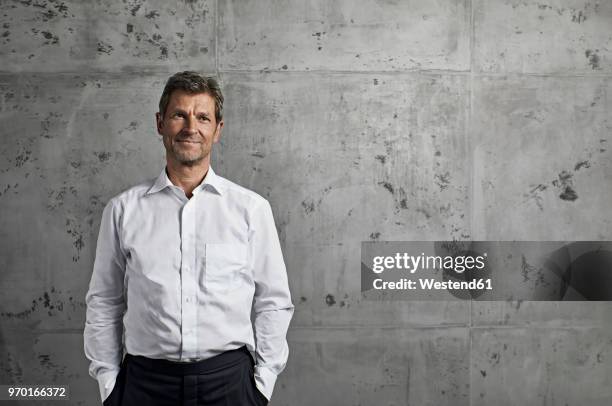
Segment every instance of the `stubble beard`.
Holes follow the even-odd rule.
[[[170,142],[170,148],[166,147],[168,153],[172,154],[173,158],[182,165],[191,167],[196,165],[200,163],[208,156],[210,151],[207,152],[205,149],[204,144],[198,144],[200,147],[198,151],[186,151],[176,142],[171,140],[167,140],[167,142]]]
[[[180,148],[176,148],[174,144],[172,148],[174,157],[177,161],[183,165],[188,166],[194,166],[200,163],[207,155],[202,151],[195,153],[185,153],[185,151],[181,151]]]

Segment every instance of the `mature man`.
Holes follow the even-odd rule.
[[[163,91],[156,116],[158,130],[166,150],[166,167],[157,178],[133,187],[111,199],[103,211],[93,273],[87,296],[87,318],[84,332],[85,354],[91,362],[89,372],[98,381],[103,405],[110,405],[265,405],[270,399],[277,376],[284,368],[288,355],[286,334],[293,311],[285,267],[270,205],[264,198],[217,175],[210,166],[211,148],[221,137],[223,97],[217,81],[193,72],[181,72],[170,77]]]

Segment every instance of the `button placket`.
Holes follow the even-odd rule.
[[[181,276],[182,306],[182,338],[183,342],[181,358],[191,358],[197,356],[197,337],[195,328],[197,324],[196,294],[195,290],[197,283],[194,272],[195,266],[195,210],[192,199],[186,203],[183,207],[181,215],[181,238],[182,260]]]

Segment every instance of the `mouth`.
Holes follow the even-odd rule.
[[[176,140],[177,143],[186,144],[201,144],[202,142],[190,140]]]

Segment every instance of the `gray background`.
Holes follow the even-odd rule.
[[[480,0],[336,1],[123,1],[1,0],[0,5],[0,234],[0,383],[71,384],[73,405],[98,405],[97,383],[88,376],[82,345],[86,291],[91,273],[101,209],[111,196],[140,181],[157,176],[163,166],[163,148],[154,127],[154,113],[166,77],[177,70],[194,69],[221,76],[226,94],[226,127],[213,161],[216,172],[267,197],[273,206],[287,264],[296,311],[288,336],[291,348],[289,364],[277,383],[272,405],[609,405],[612,401],[612,333],[609,303],[544,303],[370,302],[359,299],[360,240],[506,239],[531,240],[611,239],[612,19],[612,2]]]

